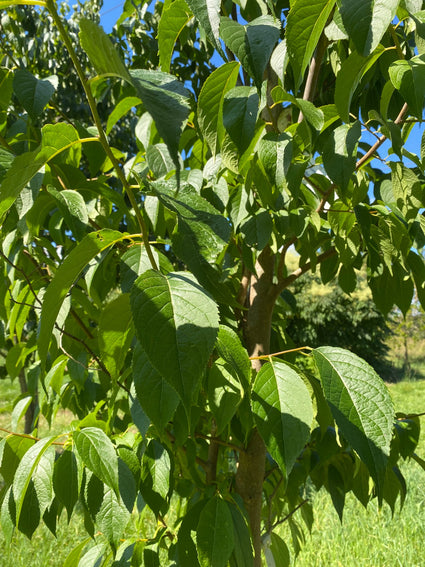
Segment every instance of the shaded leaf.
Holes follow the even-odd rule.
[[[214,496],[208,502],[202,510],[200,516],[196,534],[196,540],[198,557],[201,567],[226,567],[229,559],[234,547],[234,536],[232,515],[226,502],[218,496]]]

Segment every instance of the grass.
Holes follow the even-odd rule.
[[[328,495],[321,491],[315,496],[314,503],[315,518],[312,530],[293,565],[297,567],[417,567],[425,565],[425,547],[423,543],[423,527],[425,523],[425,472],[415,462],[402,464],[402,468],[408,484],[408,493],[404,507],[400,512],[398,508],[393,518],[387,505],[379,510],[373,501],[366,511],[352,495],[348,495],[344,512],[344,520],[341,524]],[[70,551],[86,537],[81,517],[75,513],[68,526],[64,513],[58,524],[57,540],[43,525],[37,529],[31,542],[21,534],[14,535],[11,546],[7,548],[0,531],[0,567],[43,567],[60,567]],[[425,381],[403,381],[389,386],[397,411],[420,413],[425,410]],[[11,385],[8,381],[0,381],[0,427],[9,427],[11,402],[18,393],[18,384]],[[423,435],[417,452],[420,456],[425,457],[425,435]],[[66,414],[60,414],[59,418],[65,423],[71,418]],[[284,525],[282,533],[286,541],[291,541]],[[423,427],[425,422],[421,417]]]

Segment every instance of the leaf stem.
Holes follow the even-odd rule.
[[[99,140],[104,150],[111,162],[116,172],[117,176],[121,182],[128,197],[137,219],[141,232],[143,240],[152,268],[158,270],[157,264],[153,255],[148,236],[148,230],[133,192],[118,161],[115,156],[107,140],[92,92],[88,82],[68,34],[56,10],[53,0],[46,0],[46,6],[56,25],[67,49],[82,85],[90,108],[93,119],[99,134]]]
[[[0,431],[1,431],[10,435],[18,437],[25,438],[32,440],[36,442],[41,441],[41,438],[36,437],[28,434],[23,433],[19,433],[0,427]],[[52,445],[64,446],[67,442],[52,442]],[[63,433],[65,434],[60,435],[60,437],[68,436],[69,434],[67,433]]]

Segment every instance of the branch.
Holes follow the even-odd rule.
[[[267,359],[272,357],[276,357],[281,355],[288,354],[293,352],[297,352],[305,350],[313,350],[312,347],[305,346],[286,350],[269,354],[265,355],[255,356],[249,357],[250,360],[258,360]]]
[[[356,163],[355,170],[357,170],[365,164],[372,156],[379,147],[387,140],[387,136],[382,135],[368,151]],[[399,124],[403,122],[405,114],[407,113],[408,107],[407,103],[405,103],[399,113],[394,122],[394,124]]]
[[[278,286],[281,291],[286,288],[302,275],[311,269],[312,262],[310,261],[301,267],[296,270],[291,274],[287,277],[283,279],[279,282]],[[336,248],[332,248],[319,255],[316,260],[316,263],[319,264],[328,258],[336,254]]]
[[[122,184],[137,218],[143,240],[152,268],[157,271],[158,269],[149,241],[147,227],[142,215],[134,194],[117,159],[112,151],[110,147],[103,129],[95,100],[88,82],[68,34],[56,10],[55,5],[53,0],[47,0],[46,4],[47,8],[55,23],[62,39],[68,51],[84,90],[91,112],[93,119],[99,134],[99,140],[104,150],[111,162],[118,177]]]
[[[36,442],[40,441],[41,439],[28,434],[23,433],[19,433],[0,427],[0,431],[7,433],[8,435],[12,435],[17,437],[26,438],[32,440]],[[56,445],[63,446],[67,443],[65,442],[52,442],[52,445]],[[67,433],[60,435],[62,436],[66,436],[69,434]]]
[[[306,498],[289,513],[282,519],[278,521],[273,524],[269,533],[273,531],[276,527],[282,524],[291,518],[293,514],[297,511],[304,505],[310,501]]]
[[[201,434],[195,434],[195,438],[198,438],[213,442],[219,445],[227,447],[239,452],[245,452],[245,449],[243,447],[224,441],[217,437],[213,436],[209,436]]]

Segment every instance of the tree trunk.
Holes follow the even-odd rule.
[[[245,342],[250,356],[257,356],[269,353],[271,325],[273,310],[279,291],[273,281],[275,258],[268,246],[261,254],[257,262],[256,269],[257,273],[251,276],[248,300],[248,310],[244,328]],[[255,428],[248,442],[245,453],[240,453],[238,469],[236,476],[236,489],[242,498],[248,514],[254,549],[254,567],[261,567],[261,522],[262,492],[265,470],[266,446]],[[257,372],[262,366],[262,360],[253,360],[252,365]]]

